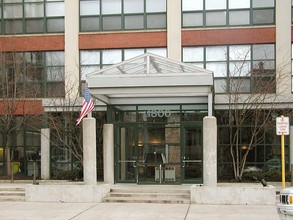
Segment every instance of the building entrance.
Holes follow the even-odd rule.
[[[120,123],[115,125],[115,179],[116,183],[158,184],[171,184],[194,183],[202,183],[203,179],[202,158],[202,122],[165,123],[159,122],[152,123]]]

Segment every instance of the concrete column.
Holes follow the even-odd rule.
[[[46,128],[47,129],[41,129],[41,179],[48,180],[50,179],[50,129]]]
[[[205,186],[217,186],[217,127],[216,118],[212,116],[205,116],[203,120],[203,173],[203,182]]]
[[[104,170],[104,181],[105,183],[114,184],[114,128],[113,124],[105,124],[103,127],[103,150]]]
[[[84,118],[82,124],[83,122],[83,163],[84,179],[84,183],[88,185],[95,185],[97,181],[97,175],[96,154],[96,119],[94,118]]]
[[[65,92],[66,98],[75,98],[79,91],[79,34],[79,1],[72,1],[68,0],[70,1],[65,1],[65,28],[64,39],[65,43],[64,47],[65,57]]]
[[[168,58],[171,59],[178,61],[181,61],[181,0],[168,0],[167,3],[167,46]]]
[[[289,144],[290,142],[289,149],[290,169],[291,171],[291,165],[293,165],[293,126],[290,126],[289,137]]]
[[[287,97],[291,97],[291,57],[291,0],[284,0],[280,1],[276,1],[276,59],[277,81],[277,92],[282,96]]]

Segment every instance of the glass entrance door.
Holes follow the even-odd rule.
[[[156,123],[133,123],[116,125],[115,132],[115,179],[117,183],[159,184],[203,183],[203,162],[202,123],[193,123],[183,123],[180,128],[180,124]]]
[[[145,123],[139,125],[138,142],[138,183],[145,184],[181,184],[180,163],[180,127],[178,124],[156,123]]]
[[[180,125],[168,125],[164,123],[153,124],[151,123],[131,123],[129,124],[121,124],[116,126],[115,131],[115,179],[117,183],[127,183],[150,184],[181,184],[180,141]]]
[[[137,133],[134,125],[130,124],[120,125],[116,126],[115,131],[115,176],[116,182],[121,182],[136,183],[137,181]]]
[[[194,122],[189,124],[184,124],[182,127],[182,146],[181,150],[182,154],[181,157],[182,161],[182,183],[196,183],[200,184],[203,183],[203,146],[202,123],[195,124]]]

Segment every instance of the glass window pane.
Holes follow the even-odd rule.
[[[215,86],[214,84],[215,93],[226,93],[227,89],[227,83],[226,79],[216,79],[214,80]]]
[[[56,51],[54,52],[46,52],[46,66],[60,66],[64,65],[65,62],[64,57],[64,52],[62,51]]]
[[[124,52],[124,60],[127,60],[140,55],[144,54],[144,49],[125,49]]]
[[[209,26],[219,26],[226,25],[226,12],[224,11],[222,12],[207,12],[206,15],[206,25]]]
[[[26,20],[26,33],[39,33],[44,32],[44,23],[43,19],[39,20]]]
[[[99,21],[99,17],[83,17],[85,18],[81,18],[81,22],[80,27],[81,31],[96,31],[100,29],[99,26],[100,26]]]
[[[64,18],[49,18],[51,19],[47,19],[47,32],[51,33],[58,32],[64,32]]]
[[[275,62],[273,61],[254,61],[253,64],[253,69],[261,69],[270,70],[274,70],[275,68]]]
[[[266,9],[262,10],[254,10],[253,13],[253,24],[273,24],[274,22],[274,10],[272,9]]]
[[[212,63],[206,63],[206,69],[214,72],[214,77],[226,77],[227,75],[227,63],[223,62],[214,62]]]
[[[86,80],[86,75],[89,74],[97,72],[99,69],[100,71],[100,66],[82,66],[81,69],[81,74],[80,72],[81,76],[81,80]]]
[[[203,10],[203,0],[196,0],[198,1],[192,0],[182,0],[182,10],[185,11],[199,10]]]
[[[100,63],[100,51],[96,50],[91,50],[93,51],[81,51],[80,55],[81,65],[95,65],[93,64],[99,65]]]
[[[65,11],[64,2],[52,2],[50,3],[46,3],[46,16],[63,16],[65,15]]]
[[[107,0],[105,1],[106,0],[102,1],[102,14],[121,14],[121,0]]]
[[[4,10],[3,14],[4,18],[22,18],[23,16],[23,8],[22,4],[15,4],[11,5],[4,5],[3,10]]]
[[[146,3],[146,12],[166,12],[166,0],[147,0]]]
[[[250,0],[229,0],[229,9],[233,9],[246,8],[250,8]]]
[[[224,9],[226,9],[226,0],[205,0],[205,6],[206,10]]]
[[[249,25],[250,23],[250,12],[248,11],[229,11],[229,25]]]
[[[241,78],[239,79],[236,78],[232,80],[231,78],[230,83],[230,92],[241,93],[246,93],[250,92],[250,90],[251,84],[250,79],[245,79]]]
[[[250,62],[245,61],[247,62],[242,61],[244,62],[230,62],[229,65],[229,76],[232,77],[246,76],[250,76],[251,69],[250,64]]]
[[[165,57],[167,57],[167,52],[166,48],[147,48],[147,49],[146,51],[153,54]]]
[[[203,13],[184,13],[183,16],[183,27],[190,27],[203,26]]]
[[[184,47],[183,50],[183,62],[197,62],[204,61],[204,48],[202,47]]]
[[[22,20],[13,20],[11,21],[5,21],[4,24],[5,30],[5,34],[14,34],[23,33],[23,24]]]
[[[275,55],[273,54],[275,53],[274,49],[274,45],[272,44],[261,44],[259,45],[253,45],[253,59],[256,60],[257,60],[274,59]]]
[[[122,61],[122,51],[120,50],[106,50],[102,52],[102,62],[103,66],[105,64],[114,64],[118,63]]]
[[[100,4],[99,0],[95,0],[97,1],[80,1],[80,15],[99,15],[100,13]]]
[[[65,95],[65,93],[64,82],[57,82],[52,83],[48,83],[47,88],[47,97],[64,97]]]
[[[47,81],[62,81],[65,79],[63,78],[64,72],[64,67],[48,67],[46,72],[47,76]]]
[[[251,46],[249,45],[236,45],[234,46],[229,46],[229,60],[250,60],[251,58]]]
[[[3,0],[4,3],[17,3],[18,2],[19,3],[23,1],[21,0]]]
[[[274,1],[276,0],[253,0],[252,3],[253,8],[264,7],[274,7]]]
[[[227,47],[225,46],[212,46],[210,47],[206,47],[206,60],[209,61],[221,61],[225,60],[226,62],[227,58]]]
[[[124,13],[143,13],[144,11],[144,1],[142,0],[124,0]]]
[[[155,28],[166,28],[166,14],[154,14],[152,15],[147,15],[147,27],[148,29]]]
[[[126,15],[124,16],[125,20],[125,29],[143,29],[144,27],[144,16],[142,15]]]
[[[25,17],[44,17],[44,10],[43,6],[44,7],[43,3],[34,3],[36,4],[30,3],[32,4],[25,4]]]
[[[121,22],[121,16],[106,16],[108,17],[103,17],[103,30],[121,30],[122,27]]]

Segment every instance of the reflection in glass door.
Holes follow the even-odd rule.
[[[147,184],[176,184],[181,183],[180,164],[180,125],[161,123],[155,124],[140,124],[139,128],[138,147],[138,183]]]
[[[182,145],[182,182],[185,183],[199,183],[199,184],[203,183],[203,152],[202,129],[202,125],[200,124],[196,125],[192,124],[189,125],[183,125],[182,134],[183,138]]]
[[[135,126],[128,124],[130,125],[125,125],[117,126],[116,129],[116,136],[115,153],[116,151],[115,164],[116,182],[123,182],[136,183],[137,181],[137,168],[136,170],[137,164],[137,138]]]

